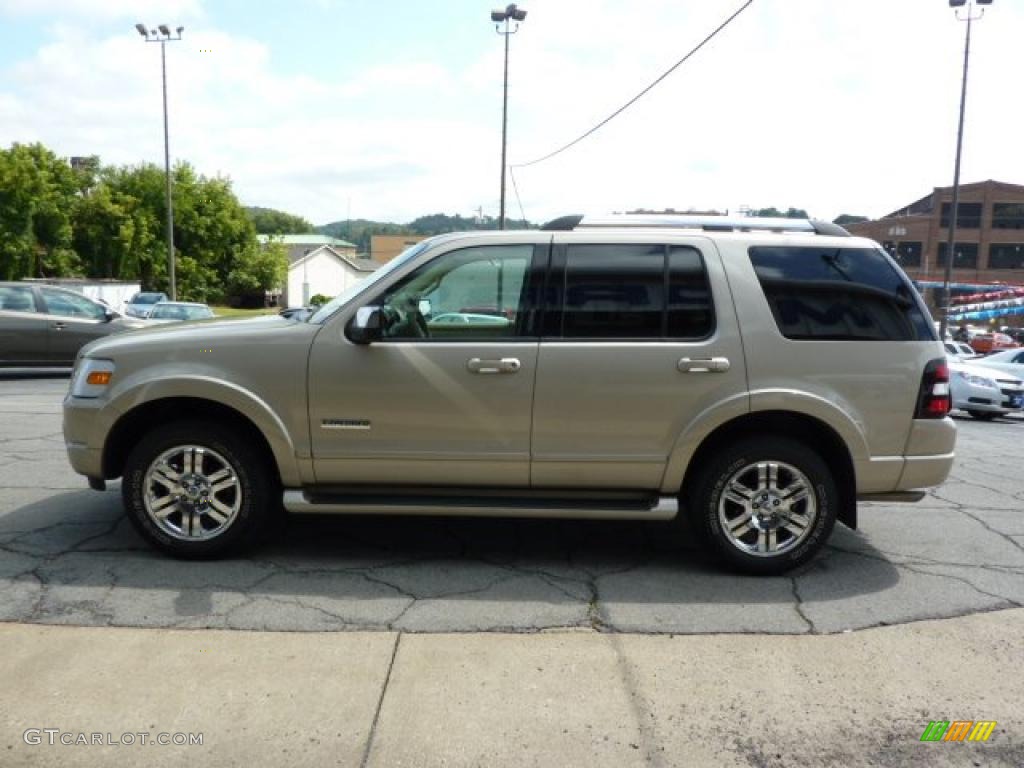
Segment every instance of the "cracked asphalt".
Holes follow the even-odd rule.
[[[749,578],[726,573],[700,551],[685,527],[664,523],[396,518],[290,518],[274,541],[245,558],[209,563],[176,562],[150,551],[123,516],[117,482],[104,493],[91,492],[67,464],[60,429],[60,403],[67,386],[66,378],[0,378],[0,621],[74,625],[273,630],[392,630],[406,632],[527,632],[575,628],[648,634],[747,633],[822,634],[1024,606],[1024,418],[1003,419],[987,424],[959,418],[958,458],[950,480],[916,505],[862,504],[857,533],[839,525],[825,553],[787,578]]]

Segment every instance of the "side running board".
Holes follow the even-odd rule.
[[[652,520],[671,520],[679,513],[679,503],[676,497],[651,497],[634,501],[626,500],[589,500],[545,498],[516,499],[450,496],[443,497],[409,496],[326,495],[299,489],[284,490],[283,505],[288,512],[308,514],[403,515],[553,518]]]

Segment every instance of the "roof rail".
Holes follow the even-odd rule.
[[[765,231],[784,233],[803,233],[836,236],[851,236],[843,227],[826,221],[805,219],[756,217],[742,217],[660,214],[619,214],[599,217],[573,215],[560,217],[545,224],[541,229],[567,231],[596,228],[676,228],[726,232]]]

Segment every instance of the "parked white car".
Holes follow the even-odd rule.
[[[988,420],[1011,413],[1019,413],[1024,407],[1024,382],[1003,371],[971,363],[964,363],[948,358],[952,407],[966,412],[978,420]]]
[[[124,314],[129,317],[146,318],[157,303],[167,301],[168,297],[165,293],[159,292],[138,292],[129,299],[124,308]]]
[[[977,359],[983,357],[972,349],[968,343],[953,341],[947,341],[943,343],[948,357],[962,362]]]
[[[1010,374],[1014,377],[1024,379],[1024,348],[1019,348],[1015,349],[1009,349],[997,352],[984,357],[983,362],[984,366]]]

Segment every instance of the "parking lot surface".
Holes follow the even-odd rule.
[[[1017,607],[1024,605],[1024,418],[979,423],[959,418],[958,458],[951,479],[917,505],[861,505],[859,531],[838,527],[822,557],[785,578],[750,578],[725,572],[699,550],[685,527],[659,523],[391,518],[291,518],[273,542],[243,558],[207,563],[173,561],[147,548],[122,515],[118,482],[102,493],[90,491],[67,463],[60,430],[60,405],[67,378],[6,378],[0,382],[0,620],[48,624],[283,630],[394,630],[406,632],[534,631],[569,628],[638,633],[828,633]]]

